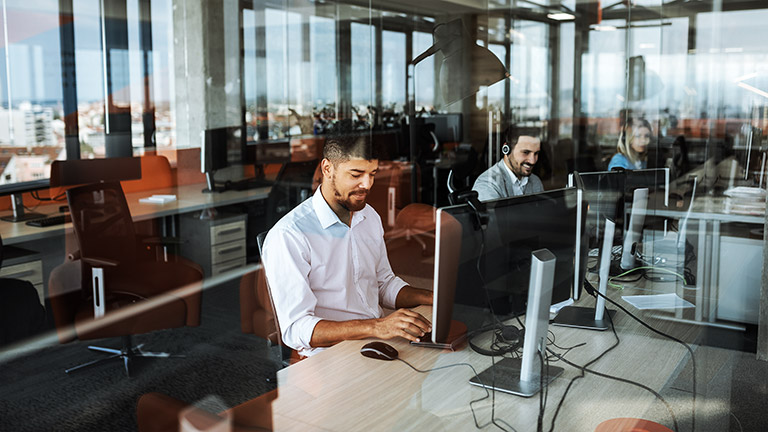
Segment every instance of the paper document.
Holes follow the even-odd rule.
[[[626,296],[621,297],[637,309],[667,309],[690,308],[695,306],[693,304],[683,299],[676,294],[672,293],[668,294],[648,295]]]
[[[157,194],[150,197],[138,199],[140,203],[163,204],[177,200],[175,195],[165,195]]]

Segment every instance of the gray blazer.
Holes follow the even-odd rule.
[[[515,196],[512,183],[512,178],[506,170],[503,159],[482,173],[476,180],[472,189],[478,192],[479,200],[486,201]],[[536,193],[544,191],[543,185],[540,179],[534,174],[532,174],[524,188],[523,193],[525,195]]]

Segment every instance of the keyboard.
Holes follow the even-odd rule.
[[[46,227],[64,224],[71,221],[71,218],[69,214],[65,214],[63,215],[59,215],[49,216],[44,218],[27,221],[26,225],[30,226],[39,227]]]

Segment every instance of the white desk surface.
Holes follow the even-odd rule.
[[[239,191],[229,191],[217,193],[204,193],[205,184],[194,184],[125,194],[133,219],[137,221],[144,220],[177,214],[193,212],[207,208],[222,206],[267,198],[271,187],[265,187]],[[63,230],[71,230],[71,223],[43,228],[29,226],[22,222],[14,223],[2,221],[0,225],[0,233],[4,244],[13,244],[40,239],[61,234]],[[175,201],[163,204],[156,204],[140,203],[139,199],[149,197],[158,194],[172,194],[177,196]],[[58,202],[54,204],[37,206],[33,211],[45,214],[58,214],[58,208],[67,202]]]
[[[467,366],[459,366],[423,374],[414,371],[400,361],[382,361],[363,357],[358,351],[368,340],[344,342],[278,372],[278,397],[272,404],[275,430],[394,430],[431,430],[464,431],[476,430],[468,402],[485,396],[483,389],[470,385],[468,381],[474,375]],[[591,367],[595,370],[639,382],[659,392],[687,357],[687,351],[678,344],[655,336],[619,311],[615,320],[621,342],[619,346]],[[591,431],[604,420],[620,417],[646,418],[649,410],[665,412],[662,403],[649,393],[637,387],[588,374],[573,385],[558,417],[555,430]],[[480,372],[491,364],[491,358],[476,354],[468,346],[455,353],[412,346],[402,339],[387,341],[398,350],[401,358],[422,370],[462,362],[470,362]],[[573,350],[565,357],[577,364],[585,364],[615,343],[611,330],[603,332],[549,326],[559,345],[565,347],[584,342],[588,345]],[[539,409],[539,395],[527,399],[496,392],[495,416],[504,420],[519,431],[535,431]],[[580,373],[574,368],[557,361],[554,365],[566,368],[564,374],[551,384],[543,423],[547,430],[559,399],[571,378]],[[474,405],[481,426],[490,420],[491,404],[489,399]],[[690,420],[690,403],[686,396],[674,407],[686,407],[674,413],[678,419]],[[430,318],[430,307],[421,306],[418,310]]]
[[[688,217],[693,220],[707,220],[725,222],[740,222],[756,224],[763,224],[765,221],[765,215],[754,215],[726,212],[725,197],[716,197],[707,196],[694,199],[694,204]],[[677,208],[671,206],[667,208],[653,209],[646,210],[648,215],[652,215],[680,219],[686,216],[688,207]]]

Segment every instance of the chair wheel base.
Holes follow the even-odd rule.
[[[132,359],[140,357],[145,358],[154,358],[185,357],[180,355],[173,355],[163,352],[146,352],[141,349],[143,345],[133,346],[130,336],[123,336],[123,345],[121,349],[110,348],[95,346],[89,346],[88,349],[110,355],[75,366],[71,368],[65,369],[65,373],[69,374],[98,364],[112,359],[122,360],[126,376],[130,378],[130,364]]]

